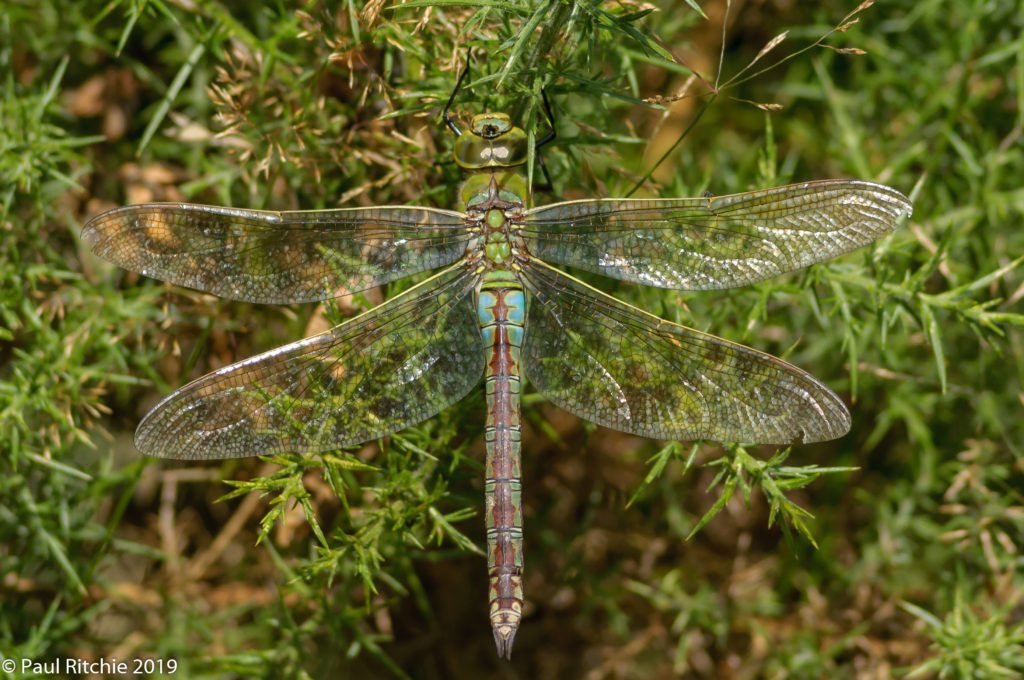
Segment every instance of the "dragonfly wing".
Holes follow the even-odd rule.
[[[531,295],[523,349],[524,370],[531,383],[550,401],[586,420],[621,431],[657,439],[676,440],[708,439],[717,441],[780,444],[831,440],[845,434],[850,428],[850,415],[840,398],[810,374],[771,356],[664,320],[621,302],[539,261],[522,268],[520,275]]]
[[[116,264],[145,275],[231,299],[263,303],[287,303],[329,299],[452,263],[464,254],[470,238],[463,213],[424,207],[383,207],[281,212],[236,209],[201,205],[164,203],[126,206],[100,214],[86,224],[81,235],[96,254]]]
[[[575,267],[614,278],[665,288],[704,290],[742,286],[850,252],[895,229],[901,217],[911,214],[911,203],[904,195],[888,187],[870,182],[833,180],[806,183],[725,196],[677,199],[602,199],[565,202],[528,210],[522,219],[521,235],[531,254],[545,261]]]
[[[327,331],[220,369],[191,383],[164,399],[140,423],[135,438],[136,447],[145,454],[178,459],[230,458],[290,452],[311,453],[357,444],[391,433],[427,419],[463,397],[478,382],[485,366],[482,339],[471,294],[479,275],[459,263],[365,313]]]

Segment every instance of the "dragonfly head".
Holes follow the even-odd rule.
[[[487,113],[474,116],[469,130],[461,133],[455,143],[454,150],[455,161],[462,168],[472,170],[513,167],[525,163],[527,159],[527,136],[523,130],[512,125],[510,117],[503,113]]]
[[[507,133],[513,129],[509,115],[502,113],[485,113],[473,116],[470,130],[471,134],[486,139],[495,139]]]

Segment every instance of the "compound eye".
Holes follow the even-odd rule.
[[[506,133],[512,129],[511,120],[507,114],[499,113],[487,113],[474,116],[470,130],[474,134],[485,139],[495,139]]]

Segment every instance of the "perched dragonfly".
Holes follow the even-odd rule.
[[[487,408],[485,501],[491,625],[499,656],[509,658],[522,613],[523,544],[520,469],[520,399],[523,375],[547,399],[579,417],[616,430],[661,440],[706,440],[787,445],[834,439],[850,430],[850,414],[838,395],[808,373],[761,352],[662,319],[599,291],[553,266],[562,265],[648,286],[695,290],[722,289],[750,284],[852,251],[893,230],[911,211],[911,201],[890,187],[863,181],[818,181],[732,195],[677,199],[584,199],[531,208],[527,183],[521,171],[529,154],[528,136],[503,113],[476,114],[465,131],[449,116],[454,91],[442,118],[455,134],[454,160],[468,174],[460,192],[460,211],[407,205],[278,212],[175,203],[133,205],[105,212],[86,223],[82,237],[100,257],[142,274],[235,300],[281,304],[329,299],[437,268],[441,271],[374,308],[324,332],[230,365],[192,382],[165,398],[139,424],[134,443],[144,454],[169,458],[203,460],[296,452],[309,455],[374,440],[430,418],[462,398],[484,378]]]

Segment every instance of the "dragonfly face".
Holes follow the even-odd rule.
[[[483,379],[487,404],[485,501],[491,624],[499,655],[508,657],[523,612],[523,550],[520,487],[520,398],[523,376],[552,403],[599,425],[659,440],[708,440],[789,445],[837,438],[849,431],[850,415],[840,398],[811,374],[761,352],[667,321],[604,294],[552,265],[567,266],[642,285],[691,290],[739,287],[849,252],[893,230],[912,210],[907,198],[890,187],[863,181],[818,181],[726,196],[674,199],[586,199],[530,208],[526,180],[516,169],[527,160],[527,136],[503,114],[476,115],[469,131],[461,132],[446,115],[445,120],[456,133],[455,161],[468,172],[457,211],[414,205],[275,212],[185,204],[146,204],[114,209],[88,221],[81,236],[98,255],[137,272],[233,299],[280,304],[326,299],[438,268],[438,273],[369,311],[327,331],[215,371],[173,392],[144,417],[135,435],[136,448],[148,455],[195,460],[289,453],[316,454],[373,440],[430,418],[463,397]]]

